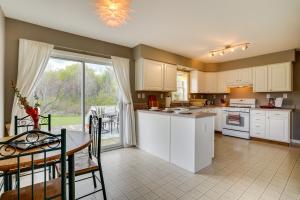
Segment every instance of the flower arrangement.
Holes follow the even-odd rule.
[[[39,107],[40,105],[38,101],[39,99],[37,95],[34,96],[35,102],[34,106],[31,106],[27,100],[27,97],[22,96],[22,95],[19,90],[13,82],[12,83],[12,87],[15,93],[17,98],[18,98],[18,106],[22,109],[24,109],[27,114],[31,117],[34,124],[34,129],[39,129],[39,111],[40,113]]]

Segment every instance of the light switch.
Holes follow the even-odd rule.
[[[286,93],[284,93],[283,96],[284,99],[287,99],[288,98],[288,94]]]
[[[269,99],[271,98],[271,96],[268,92],[268,94],[266,94],[266,98]]]
[[[164,94],[161,94],[160,97],[162,100],[164,98]]]
[[[227,95],[224,95],[224,99],[228,98],[227,97]]]

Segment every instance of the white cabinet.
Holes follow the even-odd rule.
[[[171,116],[171,146],[170,161],[174,164],[194,173],[210,165],[214,156],[214,137],[213,122],[212,117],[200,118],[195,119],[183,117],[179,117]]]
[[[266,65],[267,66],[263,66],[255,67],[253,69],[253,91],[256,92],[267,92],[268,90],[268,66]]]
[[[240,86],[251,85],[253,84],[252,69],[253,68],[246,68],[242,69],[232,70],[228,71],[228,77],[226,82],[227,86],[232,87]]]
[[[266,139],[276,141],[284,142],[289,143],[290,141],[290,124],[291,122],[290,117],[291,113],[287,110],[283,111],[273,110],[251,110],[250,115],[250,136],[253,137]]]
[[[248,85],[252,85],[253,83],[253,68],[246,68],[242,69],[239,69],[238,72],[238,78],[237,82],[239,86]]]
[[[197,71],[199,70],[195,70],[190,72],[190,92],[193,93],[205,93],[205,72]]]
[[[292,64],[289,62],[285,62],[287,63],[283,63],[273,64],[268,66],[268,91],[273,92],[288,91],[292,91]]]
[[[281,63],[262,66],[256,67],[253,70],[253,80],[254,78],[253,91],[256,92],[277,92],[292,91],[292,64],[291,62],[287,62],[285,63]]]
[[[251,110],[250,113],[250,135],[251,137],[262,138],[266,138],[266,111],[258,110]]]
[[[206,72],[205,75],[205,93],[216,93],[217,91],[217,73],[213,72]]]
[[[136,127],[138,143],[138,147],[164,160],[169,161],[170,151],[170,116],[166,115],[156,114],[151,113],[151,114],[141,112],[137,112],[136,120],[137,118]]]
[[[228,73],[228,71],[224,71],[222,72],[218,72],[217,75],[217,93],[229,93],[230,91],[226,84]]]
[[[272,140],[286,142],[290,143],[290,113],[288,112],[277,111],[273,111],[271,112],[267,112],[266,128],[267,138]]]
[[[176,71],[177,73],[177,67],[174,65],[167,64],[160,62],[141,58],[136,61],[135,66],[135,88],[136,90],[145,91],[176,91],[177,87],[176,82],[177,76]]]
[[[204,108],[192,110],[192,112],[199,112],[210,113],[214,113],[217,115],[215,116],[214,117],[214,130],[219,131],[221,132],[222,130],[222,115],[223,111],[222,113],[223,108],[221,107],[217,107],[211,108],[205,107],[207,108]]]
[[[165,64],[164,67],[164,79],[163,90],[166,91],[176,91],[177,89],[177,66],[169,64]]]

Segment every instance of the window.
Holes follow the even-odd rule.
[[[177,91],[172,93],[172,100],[175,101],[188,101],[188,98],[189,74],[188,72],[181,71],[177,71]]]
[[[88,131],[89,115],[96,114],[102,118],[102,147],[107,148],[115,147],[121,145],[122,138],[120,125],[120,100],[119,89],[113,69],[109,62],[103,62],[96,57],[87,59],[79,56],[68,56],[68,54],[61,53],[50,58],[46,68],[36,88],[35,93],[40,99],[41,106],[40,107],[42,115],[51,114],[51,127],[53,131],[59,131],[62,127],[68,130],[83,131]]]

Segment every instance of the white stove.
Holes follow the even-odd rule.
[[[254,108],[255,106],[256,100],[254,99],[230,99],[230,107],[224,108],[223,111],[222,123],[223,127],[222,130],[222,134],[237,137],[248,139],[250,138],[250,108]]]

